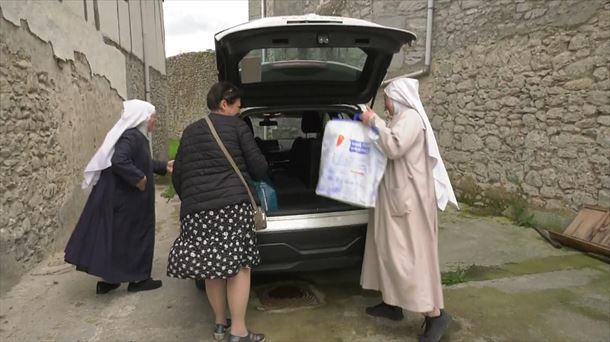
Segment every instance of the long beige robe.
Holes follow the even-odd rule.
[[[435,307],[440,308],[444,307],[438,258],[437,208],[431,162],[427,154],[424,124],[417,112],[411,108],[391,118],[392,120],[387,127],[383,120],[376,117],[373,124],[380,132],[378,143],[389,159],[384,176],[381,181],[375,209],[370,212],[361,278],[362,288],[381,291],[384,302],[415,312],[430,312]]]

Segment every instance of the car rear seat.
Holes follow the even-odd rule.
[[[279,142],[278,140],[264,140],[256,136],[254,138],[256,143],[261,151],[267,159],[269,153],[278,152],[280,151]],[[253,124],[250,117],[246,117],[242,120],[244,120],[253,134],[254,136],[254,131]]]
[[[315,136],[305,138],[299,137],[294,140],[291,148],[290,155],[289,172],[303,181],[306,187],[311,188],[315,188],[318,179],[322,142],[323,122],[321,117],[318,112],[307,111],[302,113],[301,127],[302,131],[307,134],[315,134]]]
[[[257,143],[263,154],[267,155],[267,154],[280,151],[280,148],[278,140],[265,140],[259,139],[259,141],[257,141]]]

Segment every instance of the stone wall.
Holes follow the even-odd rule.
[[[431,75],[423,81],[422,93],[452,176],[458,185],[461,179],[472,178],[482,187],[499,186],[511,191],[524,194],[531,203],[546,208],[578,208],[585,204],[610,206],[610,84],[608,79],[610,50],[610,1],[507,1],[487,2],[470,0],[446,2],[438,5],[434,38],[434,59]]]
[[[155,107],[157,114],[157,119],[154,130],[152,140],[154,157],[163,160],[167,160],[167,138],[168,134],[165,130],[171,123],[167,115],[167,98],[168,92],[167,77],[163,74],[154,68],[149,66],[150,101]],[[119,47],[118,48],[125,54],[127,75],[127,99],[139,99],[146,100],[145,73],[145,66],[143,61]]]
[[[308,13],[331,16],[341,16],[364,19],[383,25],[407,29],[417,34],[418,38],[411,46],[404,46],[394,57],[388,71],[388,77],[397,76],[407,68],[414,69],[422,66],[425,47],[425,32],[427,0],[266,0],[266,16],[296,15]],[[249,19],[261,18],[261,0],[249,0]]]
[[[126,76],[128,81],[127,84],[127,98],[132,99],[139,99],[146,100],[145,81],[144,71],[145,69],[143,63],[139,58],[134,55],[130,55],[125,52],[123,53],[127,56],[126,61]]]
[[[164,129],[164,137],[179,139],[184,128],[189,124],[199,119],[208,111],[206,103],[206,97],[209,89],[217,80],[217,76],[215,54],[211,51],[196,52],[181,54],[167,59],[168,101],[168,116]]]
[[[0,203],[0,241],[1,261],[0,292],[4,292],[23,273],[51,250],[61,250],[64,246],[68,235],[74,226],[87,196],[87,192],[81,189],[83,167],[104,138],[105,134],[118,118],[122,107],[122,99],[105,78],[92,75],[88,62],[84,55],[76,53],[73,61],[64,61],[56,58],[50,45],[29,32],[26,22],[22,22],[20,28],[0,17],[0,118],[1,172],[0,185],[2,192]]]
[[[121,115],[123,99],[132,98],[146,99],[143,54],[145,42],[150,78],[150,100],[156,106],[160,119],[165,117],[167,94],[163,41],[160,35],[141,35],[141,29],[162,31],[161,2],[157,0],[146,3],[141,10],[138,2],[112,2],[95,4],[90,1],[73,2],[49,1],[0,1],[0,118],[3,124],[0,133],[0,169],[2,173],[0,207],[0,293],[5,291],[21,275],[48,253],[62,251],[87,199],[88,191],[81,188],[84,167],[103,141],[107,132]],[[164,158],[164,143],[154,135],[153,142],[157,157]],[[84,15],[85,6],[105,8],[101,17]],[[119,17],[123,30],[119,36]],[[42,18],[35,13],[47,13]],[[143,12],[145,19],[142,23],[140,16]],[[97,21],[101,18],[102,30]]]
[[[479,188],[498,188],[521,194],[533,204],[546,208],[563,208],[576,209],[585,204],[610,205],[610,84],[608,79],[610,50],[610,0],[562,0],[544,1],[522,0],[435,0],[431,73],[421,79],[420,93],[437,136],[447,167],[459,194],[466,190],[462,185],[473,180]],[[410,30],[417,34],[419,40],[411,47],[405,47],[394,58],[388,72],[389,78],[422,69],[426,31],[427,0],[337,0],[281,1],[267,0],[267,15],[279,15],[312,13],[358,17],[378,23]],[[260,17],[260,0],[251,0],[251,18]],[[383,102],[378,95],[376,108]]]
[[[169,136],[168,127],[174,124],[173,123],[168,115],[167,101],[168,91],[167,77],[151,67],[149,67],[150,83],[150,100],[153,105],[154,103],[157,114],[157,119],[152,136],[153,156],[160,160],[167,160],[167,137]]]

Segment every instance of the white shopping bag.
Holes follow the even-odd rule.
[[[387,158],[375,143],[378,136],[371,128],[364,126],[361,122],[344,120],[332,120],[326,124],[322,146],[319,179],[316,190],[316,194],[350,204],[365,207],[374,207],[377,198],[378,188],[386,166]]]

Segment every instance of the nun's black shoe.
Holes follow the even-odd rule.
[[[265,340],[265,335],[260,333],[255,333],[248,331],[247,335],[243,337],[231,335],[229,335],[229,342],[264,342]]]
[[[231,319],[226,318],[226,324],[215,324],[214,329],[214,339],[217,340],[223,340],[225,336],[226,332],[227,332],[231,325]]]
[[[144,291],[153,290],[161,287],[162,285],[162,281],[160,280],[154,280],[150,278],[139,282],[130,282],[127,289],[129,292],[133,292]]]
[[[422,325],[424,329],[423,335],[419,336],[419,342],[437,342],[441,339],[448,328],[452,320],[451,316],[443,310],[441,310],[441,315],[434,317],[426,317]]]
[[[393,306],[385,303],[386,302],[382,302],[374,306],[367,307],[365,311],[369,315],[377,317],[381,317],[389,319],[394,321],[398,321],[403,320],[404,316],[401,308],[397,306]]]
[[[117,283],[115,284],[102,281],[98,281],[96,287],[96,294],[105,294],[119,287],[121,283]]]

